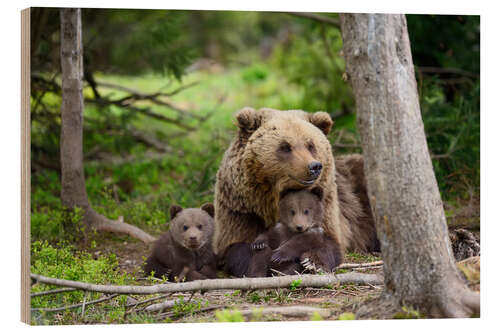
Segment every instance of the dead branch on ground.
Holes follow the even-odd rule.
[[[301,280],[300,287],[324,287],[329,285],[344,284],[346,283],[378,285],[383,284],[383,276],[375,274],[349,273],[339,274],[311,275],[307,274],[303,275],[294,275],[275,277],[251,278],[217,279],[201,280],[178,283],[169,283],[147,286],[113,285],[100,285],[82,282],[52,278],[32,273],[31,278],[41,283],[69,287],[96,292],[106,293],[129,294],[146,294],[167,293],[193,291],[204,291],[224,289],[235,290],[235,289],[248,290],[263,289],[288,288],[293,281]]]

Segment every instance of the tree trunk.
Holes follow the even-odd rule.
[[[361,135],[368,191],[376,223],[377,232],[384,261],[385,291],[379,302],[395,304],[395,309],[404,305],[413,307],[427,315],[439,317],[465,317],[479,313],[479,294],[468,289],[456,269],[450,244],[444,212],[426,141],[420,109],[405,15],[355,14],[342,14],[340,18],[347,75],[351,83],[355,95],[358,127]]]
[[[107,231],[121,233],[125,233],[146,243],[152,242],[154,238],[138,228],[120,221],[112,221],[97,213],[90,206],[86,192],[83,165],[83,96],[82,90],[83,84],[83,56],[82,37],[81,16],[80,9],[69,8],[60,10],[61,28],[61,55],[62,83],[61,130],[60,150],[61,154],[61,199],[63,206],[72,209],[79,207],[83,209],[84,213],[83,221],[87,226],[99,231]]]

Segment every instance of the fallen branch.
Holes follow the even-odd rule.
[[[156,238],[139,228],[133,225],[124,222],[122,215],[116,220],[109,219],[93,210],[91,207],[86,209],[84,218],[88,221],[90,226],[94,228],[97,231],[109,232],[129,235],[129,236],[140,240],[146,244],[150,244],[156,240]]]
[[[263,289],[286,288],[290,286],[293,281],[301,280],[300,287],[321,287],[330,285],[350,283],[359,284],[369,284],[378,285],[383,284],[383,276],[374,274],[346,273],[337,275],[333,274],[317,275],[292,275],[277,277],[251,278],[219,279],[200,280],[180,283],[168,283],[149,286],[104,285],[92,284],[78,281],[74,281],[52,278],[32,273],[31,277],[41,283],[56,285],[103,293],[132,294],[153,294],[170,292],[203,291],[225,289],[229,289],[233,290],[237,289],[246,290]]]
[[[45,291],[34,293],[31,294],[30,297],[35,297],[47,295],[59,293],[73,291],[78,290],[74,288],[60,288],[62,289],[57,289]]]
[[[71,305],[57,308],[32,308],[31,311],[56,312],[59,312],[74,308],[82,307],[85,305],[90,305],[99,303],[104,302],[113,298],[119,296],[119,294],[111,294],[113,295],[106,296],[94,301],[86,302],[85,301],[81,303]]]

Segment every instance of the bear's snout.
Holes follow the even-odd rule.
[[[312,161],[308,166],[310,176],[314,178],[315,180],[320,174],[322,169],[322,165],[321,163],[317,161]]]

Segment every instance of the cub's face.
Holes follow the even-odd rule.
[[[213,204],[206,204],[199,208],[191,208],[183,209],[178,206],[172,206],[170,210],[172,219],[170,231],[175,241],[182,246],[191,250],[196,250],[202,247],[208,242],[210,242],[214,231],[213,210]]]
[[[262,119],[261,123],[250,133],[244,155],[244,163],[257,183],[268,183],[276,185],[279,193],[288,189],[298,189],[314,185],[334,162],[332,157],[331,146],[321,128],[310,121],[315,114],[299,113],[299,111],[277,111],[268,119]],[[322,121],[327,123],[327,129],[331,128],[331,119],[326,113],[320,112]]]
[[[293,232],[299,233],[307,231],[310,227],[320,226],[323,216],[323,209],[322,200],[323,192],[319,186],[310,190],[290,191],[282,195],[279,204],[280,218],[280,222],[288,227]]]

